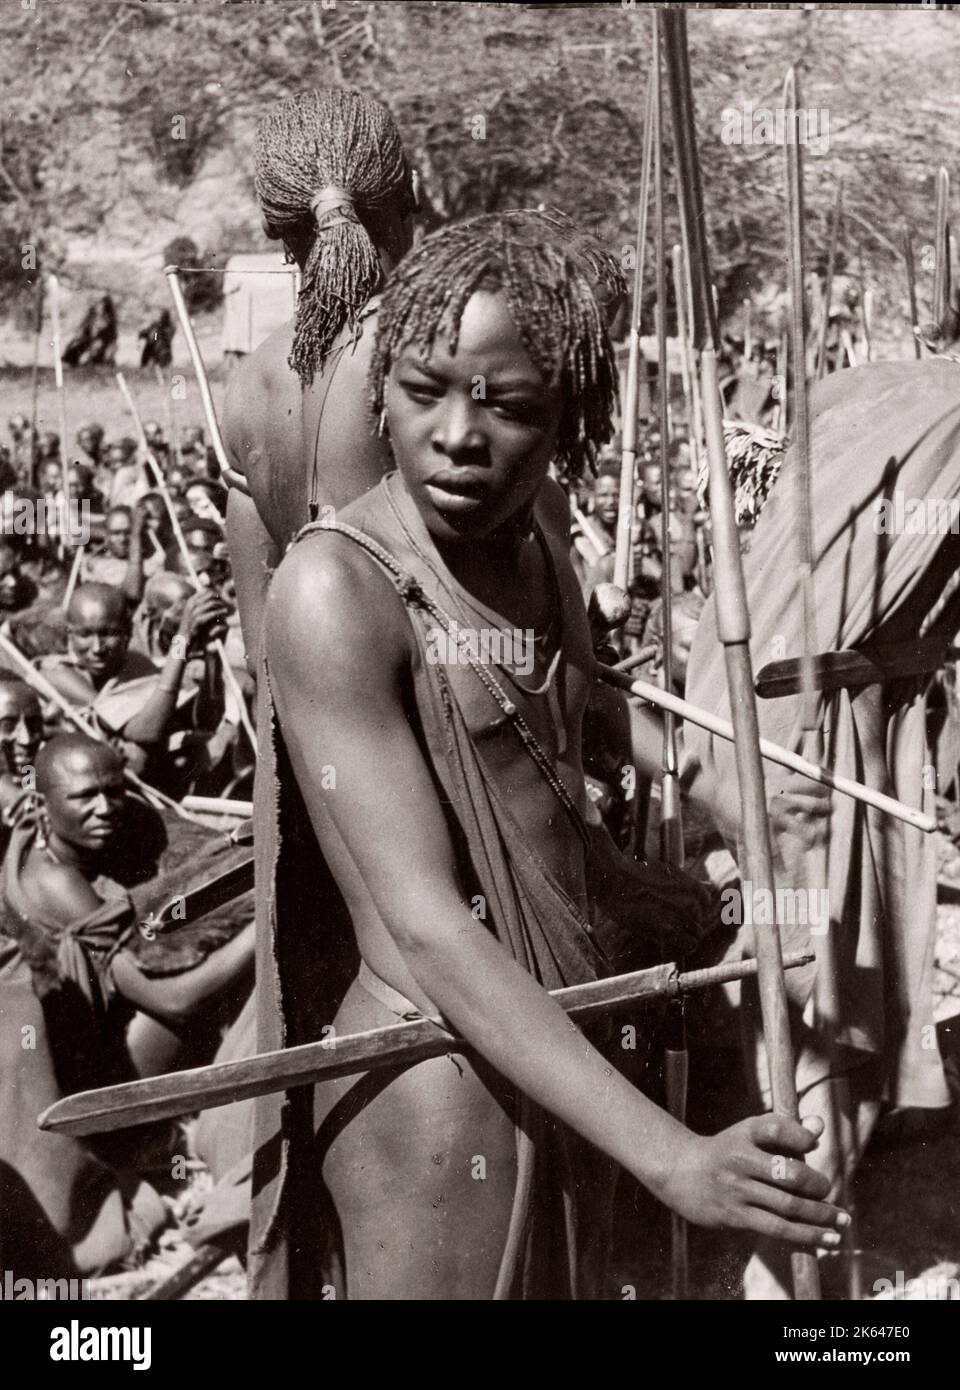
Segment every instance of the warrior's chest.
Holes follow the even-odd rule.
[[[533,630],[502,624],[473,622],[463,611],[449,615],[449,625],[423,615],[420,660],[435,672],[458,707],[468,731],[479,747],[498,762],[508,762],[522,751],[517,715],[552,761],[578,761],[582,720],[591,681],[592,653],[583,607],[566,615],[557,642],[541,641]]]

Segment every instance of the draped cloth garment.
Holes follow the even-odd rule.
[[[437,785],[457,852],[465,903],[476,890],[486,899],[488,925],[507,950],[548,990],[612,973],[606,951],[577,905],[551,876],[512,814],[471,735],[443,665],[427,659],[427,632],[435,622],[423,605],[426,596],[443,606],[442,589],[389,503],[396,476],[390,476],[345,512],[364,538],[387,551],[387,562],[370,555],[389,577],[408,612],[418,651],[412,675],[418,738]],[[287,757],[265,670],[260,686],[265,747],[257,793],[259,1050],[267,1050],[318,1038],[357,973],[358,957],[349,916],[315,840]],[[612,1190],[612,1164],[521,1095],[517,1097],[517,1176],[512,1215],[494,1298],[589,1297],[598,1285],[596,1247],[602,1245]],[[250,1251],[251,1293],[256,1298],[313,1297],[302,1264],[325,1245],[324,1232],[309,1227],[321,1205],[317,1174],[309,1171],[312,1106],[308,1087],[257,1102]],[[587,893],[605,925],[613,924],[616,904],[664,922],[672,910],[688,920],[704,907],[689,883],[618,860],[612,846],[600,843]],[[613,925],[608,934],[620,970],[665,959],[651,940],[652,958],[625,961]],[[319,523],[300,532],[314,546],[336,543],[322,531],[353,529]]]
[[[812,395],[811,462],[817,641],[819,652],[852,648],[882,658],[907,653],[941,612],[937,605],[960,560],[960,535],[930,524],[922,534],[916,505],[934,498],[960,506],[960,367],[932,359],[916,363],[886,363],[837,373],[816,386]],[[817,965],[789,972],[800,1094],[829,1077],[873,1067],[871,1102],[936,1108],[949,1102],[932,1024],[932,973],[936,923],[934,838],[834,793],[827,854],[830,929],[838,955],[840,1029],[832,1049],[814,1026]],[[820,696],[819,712],[827,762],[837,773],[869,784],[927,812],[933,808],[925,720],[925,676]],[[794,499],[795,451],[791,449],[744,557],[754,672],[769,661],[802,654],[802,627]],[[697,631],[688,668],[687,699],[729,720],[730,710],[713,598],[709,600]],[[723,786],[736,786],[732,745],[688,724],[685,728],[685,772],[700,764]],[[800,697],[757,700],[761,736],[798,751],[801,745]],[[785,949],[811,946],[822,954],[824,937],[799,924],[780,927]],[[751,1066],[761,1093],[766,1093],[767,1069],[761,1043],[755,1043]],[[786,773],[765,761],[767,800],[780,788]],[[947,642],[960,624],[948,601],[941,625]],[[897,532],[898,517],[915,516],[913,532]],[[810,888],[818,885],[781,881],[779,887]]]

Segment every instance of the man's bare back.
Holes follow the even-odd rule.
[[[228,388],[224,411],[224,441],[231,461],[247,480],[250,496],[231,488],[227,516],[227,531],[248,655],[255,659],[262,604],[269,578],[293,537],[311,519],[310,507],[340,509],[376,483],[388,466],[389,455],[385,443],[375,432],[367,403],[367,373],[376,325],[375,312],[362,319],[358,341],[346,327],[311,386],[304,393],[287,360],[292,340],[293,323],[282,326],[235,369]]]

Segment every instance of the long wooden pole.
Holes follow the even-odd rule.
[[[937,172],[936,187],[935,234],[934,243],[935,253],[933,301],[934,319],[938,329],[943,327],[949,305],[950,285],[949,241],[948,223],[950,187],[949,172],[942,165]]]
[[[773,894],[774,877],[750,650],[750,624],[731,486],[726,464],[717,358],[718,328],[711,288],[684,10],[663,11],[680,192],[687,205],[686,226],[691,242],[689,259],[694,282],[694,340],[700,351],[704,419],[710,470],[710,499],[714,552],[714,590],[718,635],[724,648],[730,704],[733,716],[744,847],[742,877]],[[755,931],[759,992],[774,1112],[797,1120],[798,1100],[779,933],[775,929]],[[791,1255],[795,1298],[807,1300],[820,1298],[816,1257],[796,1250]]]
[[[633,533],[635,521],[635,478],[640,359],[640,334],[650,177],[653,140],[653,115],[654,83],[651,75],[646,101],[641,170],[641,184],[638,205],[633,294],[629,333],[629,352],[623,406],[620,485],[613,582],[625,590],[629,587]]]
[[[826,274],[823,301],[823,316],[820,328],[816,373],[817,381],[825,375],[827,356],[827,345],[832,297],[832,291],[843,196],[843,177],[839,176],[837,183],[831,217]]]
[[[658,371],[658,421],[661,480],[661,570],[662,648],[661,673],[664,690],[673,690],[673,594],[670,526],[669,387],[667,348],[667,252],[665,226],[661,54],[662,43],[660,11],[653,10],[654,58],[651,79],[654,91],[654,181]],[[673,714],[667,711],[663,719],[660,820],[660,858],[665,862],[682,869],[684,855],[676,726]],[[668,1112],[681,1123],[686,1124],[689,1064],[683,999],[680,995],[668,1005],[665,1023],[664,1082]],[[675,1212],[671,1218],[671,1265],[673,1297],[679,1301],[688,1297],[688,1243],[686,1222]]]
[[[42,276],[38,273],[35,292],[34,331],[34,350],[31,375],[31,399],[29,481],[32,488],[37,488],[37,424],[39,381],[39,358],[43,316],[43,299],[44,293]]]
[[[812,494],[809,409],[806,376],[807,321],[805,292],[804,177],[802,144],[796,126],[785,142],[786,202],[786,239],[789,280],[791,352],[794,384],[794,507],[797,523],[797,565],[802,615],[801,702],[802,749],[805,756],[819,763],[824,756],[813,660],[818,650],[815,584],[815,547]],[[841,1205],[851,1211],[850,1164],[844,1139],[849,1124],[852,1133],[852,1112],[849,1086],[840,1074],[837,1034],[841,1024],[839,962],[832,920],[819,944],[815,992],[819,1016],[818,1034],[831,1061],[833,1077],[831,1104],[840,1165]],[[827,848],[817,847],[804,854],[809,889],[828,890]],[[784,111],[796,113],[802,109],[799,82],[795,69],[790,67],[784,83],[782,103]],[[853,1258],[847,1264],[848,1290],[853,1298],[860,1293]],[[856,1242],[847,1236],[848,1251],[856,1248]],[[860,254],[861,299],[863,268]]]
[[[169,264],[164,271],[179,322],[185,338],[199,389],[203,411],[212,446],[222,471],[229,470],[230,466],[215,410],[207,374],[189,312],[185,302],[179,278],[179,267]]]
[[[760,750],[762,758],[798,773],[926,833],[933,833],[938,826],[935,818],[861,783],[835,774],[831,770],[769,740],[760,738]],[[679,719],[686,720],[729,742],[737,743],[734,724],[659,687],[599,663],[595,669],[598,677],[639,699],[671,712]]]
[[[61,1099],[38,1116],[38,1128],[77,1136],[109,1132],[156,1120],[175,1117],[297,1087],[390,1066],[410,1066],[433,1057],[469,1050],[466,1044],[437,1019],[427,1017],[359,1033],[329,1038],[235,1061],[214,1064],[79,1093]],[[551,991],[551,997],[576,1021],[581,1022],[633,1007],[639,1000],[652,1000],[756,975],[756,962],[747,959],[680,974],[675,963],[665,963],[649,969]],[[786,961],[788,967],[808,965],[813,954],[800,951]]]

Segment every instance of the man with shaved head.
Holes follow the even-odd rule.
[[[131,620],[123,592],[108,585],[93,583],[77,586],[67,612],[68,654],[50,658],[45,664],[49,679],[69,702],[93,715],[104,734],[127,745],[125,750],[142,771],[150,756],[162,751],[178,713],[195,697],[194,687],[184,685],[184,672],[191,649],[212,642],[222,626],[225,610],[222,600],[210,590],[201,590],[187,598],[164,665],[158,668],[147,656],[130,648]]]
[[[115,750],[76,733],[50,739],[35,758],[36,796],[32,812],[19,816],[0,875],[0,1163],[15,1171],[32,1192],[51,1232],[66,1244],[74,1272],[89,1273],[125,1255],[166,1218],[157,1194],[146,1184],[117,1174],[134,1160],[132,1141],[100,1140],[91,1146],[36,1130],[36,1114],[64,1094],[165,1069],[170,1037],[182,1040],[194,1030],[198,1012],[232,986],[248,990],[253,950],[252,924],[195,966],[178,974],[155,976],[142,967],[133,948],[137,929],[135,904],[119,883],[110,880],[127,838],[143,838],[146,808],[126,791],[122,758]],[[16,1223],[17,1214],[4,1211],[5,1222]],[[26,1029],[32,1046],[23,1048]]]

